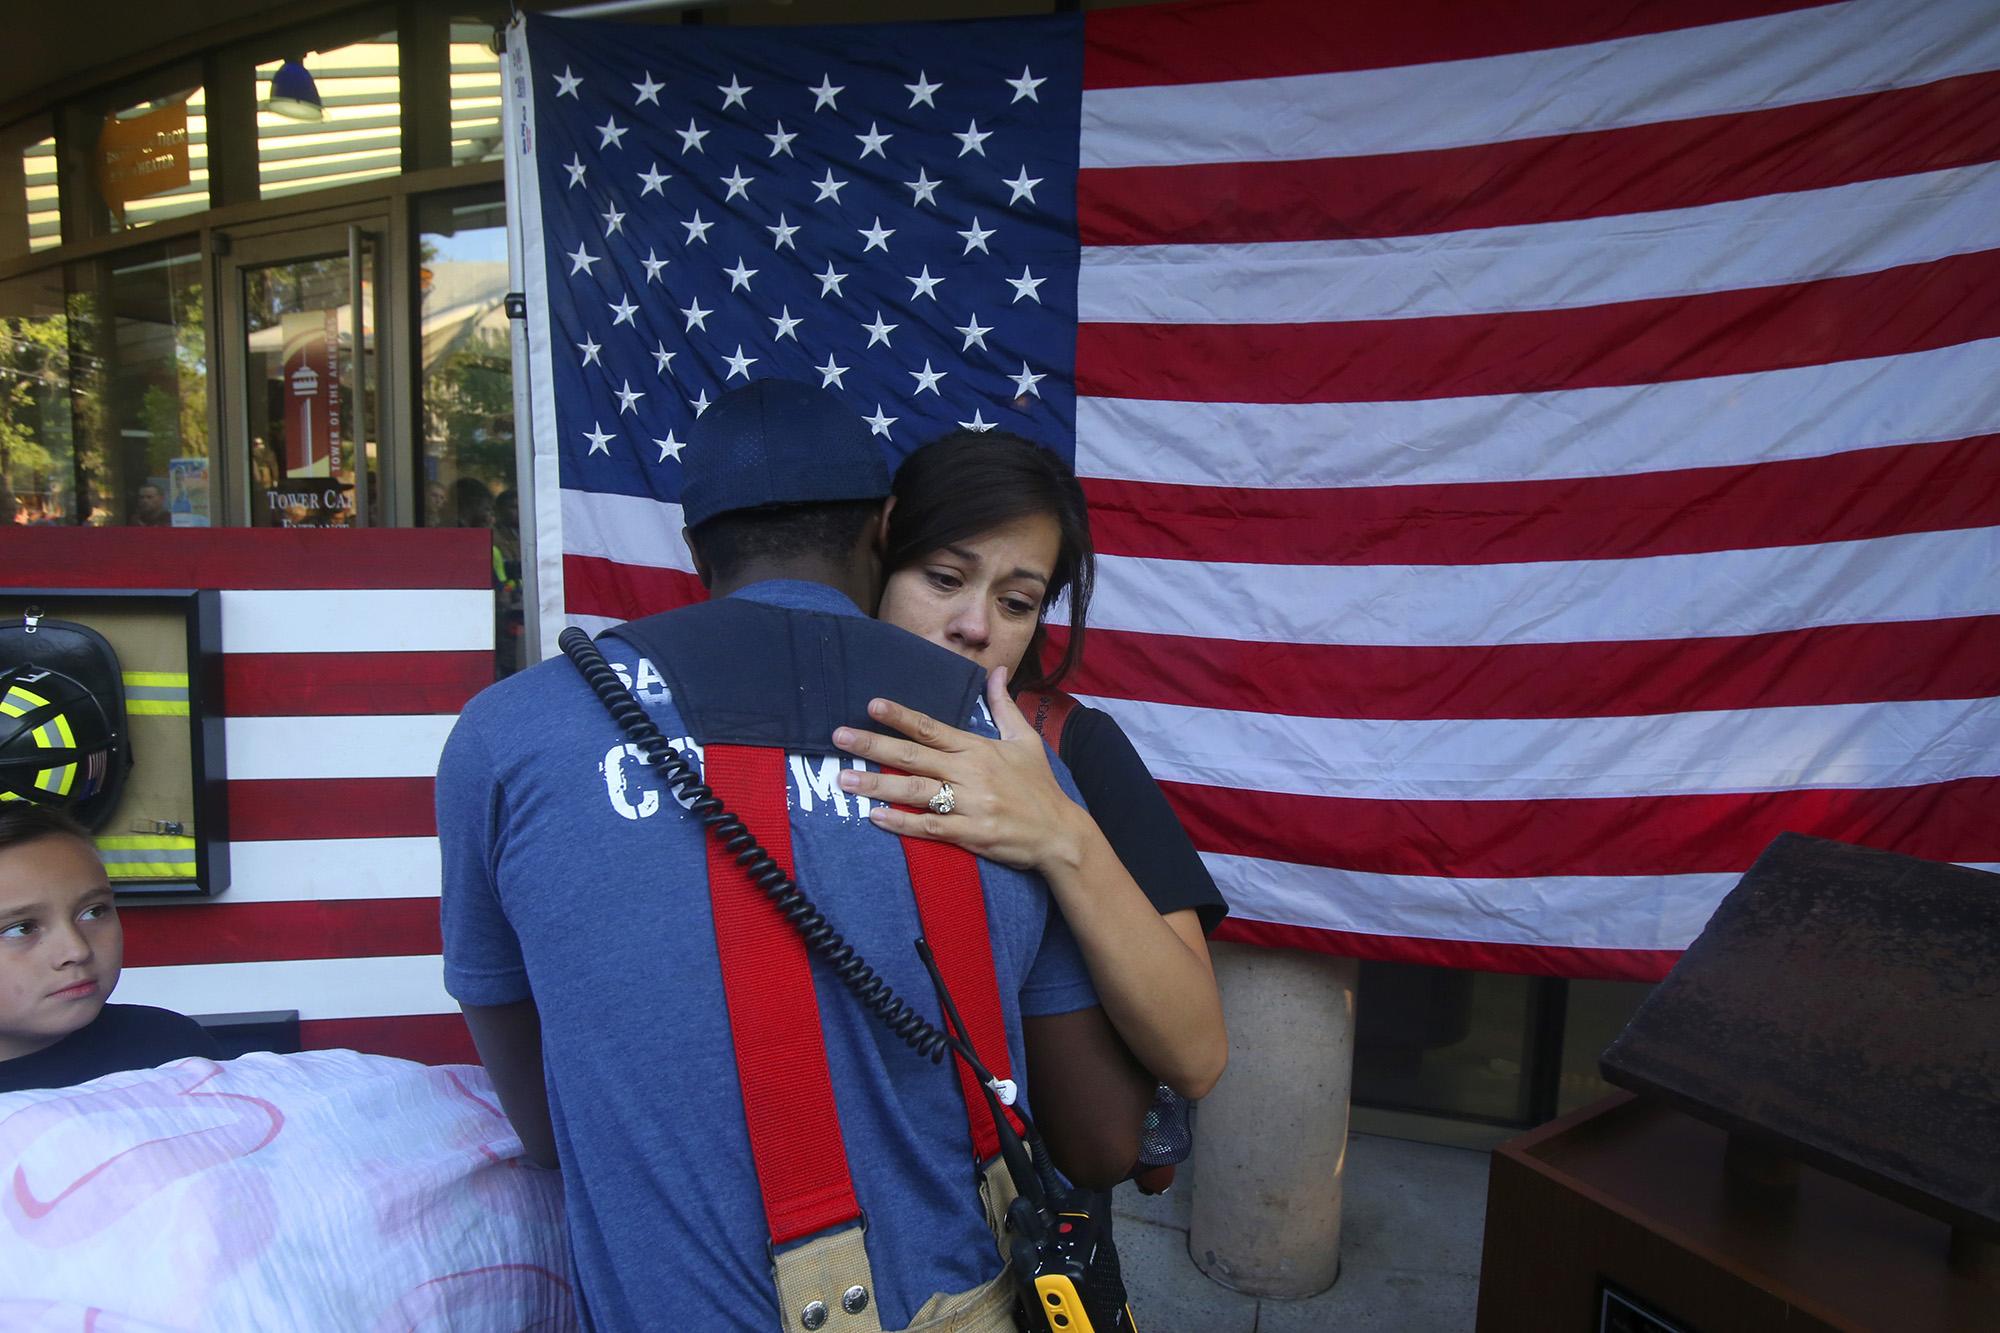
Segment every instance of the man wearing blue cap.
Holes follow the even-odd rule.
[[[502,1102],[532,1159],[563,1170],[577,1306],[586,1327],[622,1330],[1008,1330],[1012,1303],[969,1151],[968,1111],[955,1070],[914,1053],[819,960],[810,967],[824,1072],[782,1076],[778,1134],[771,1133],[768,1062],[754,1053],[786,1022],[756,1021],[771,941],[747,952],[736,941],[702,825],[646,762],[570,662],[552,659],[491,687],[466,707],[445,749],[437,782],[447,989],[459,1000]],[[868,821],[866,803],[840,790],[833,727],[866,726],[865,701],[882,694],[992,734],[976,713],[981,674],[962,658],[871,618],[880,588],[891,476],[863,421],[825,390],[769,379],[725,395],[704,414],[682,457],[687,548],[712,601],[612,628],[599,645],[661,733],[716,786],[741,746],[769,754],[798,883],[846,941],[921,1013],[939,1012],[912,943],[935,918],[918,910],[902,846]],[[1131,1167],[1151,1086],[1113,1038],[1068,931],[1039,878],[981,861],[976,868],[1008,1061],[1062,1168],[1078,1182],[1109,1186]],[[803,1236],[773,1189],[773,1161],[790,1153],[808,1176],[824,1164],[830,1139],[854,1217]]]

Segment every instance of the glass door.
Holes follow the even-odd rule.
[[[385,225],[379,218],[234,240],[219,261],[224,434],[230,456],[228,497],[236,521],[259,527],[352,527],[385,525],[381,381],[385,301],[381,254]]]

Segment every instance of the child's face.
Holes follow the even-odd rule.
[[[117,982],[122,964],[122,933],[106,874],[92,848],[70,836],[47,836],[0,850],[0,1061],[43,1049],[94,1020]]]

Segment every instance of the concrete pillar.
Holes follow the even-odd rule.
[[[1191,1257],[1207,1276],[1235,1290],[1262,1297],[1305,1298],[1329,1288],[1338,1277],[1343,1165],[1349,1118],[1357,962],[1298,951],[1216,942],[1211,948],[1229,1029],[1232,1053],[1224,1078],[1199,1107],[1192,1176]]]

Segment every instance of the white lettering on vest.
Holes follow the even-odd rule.
[[[631,686],[641,699],[648,704],[663,705],[671,700],[671,692],[665,685],[663,678],[649,658],[641,657],[637,662],[636,683]]]
[[[837,777],[841,764],[839,756],[828,756],[811,759],[794,753],[789,759],[797,794],[796,804],[802,813],[812,812],[816,798],[820,803],[831,803],[838,814],[846,819],[851,817],[847,794],[838,787]]]
[[[612,808],[623,818],[634,821],[655,815],[660,807],[659,791],[650,789],[644,790],[635,806],[628,793],[634,785],[626,770],[627,762],[643,767],[647,765],[639,746],[633,743],[613,745],[607,752],[601,767]]]

